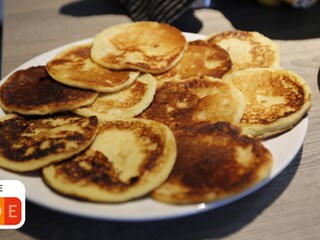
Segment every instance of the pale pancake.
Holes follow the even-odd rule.
[[[19,172],[32,171],[43,167],[51,163],[61,161],[70,157],[80,152],[89,146],[95,137],[98,129],[98,121],[96,117],[85,118],[75,115],[69,115],[53,116],[49,118],[42,117],[36,118],[27,118],[13,114],[10,114],[0,119],[0,167]]]
[[[129,87],[125,89],[115,93],[100,93],[99,95],[93,104],[74,110],[75,113],[81,115],[86,116],[90,116],[94,115],[101,119],[110,120],[131,118],[141,113],[145,109],[149,106],[153,99],[155,93],[156,87],[156,80],[149,74],[143,74]]]
[[[206,76],[202,77],[196,77],[184,79],[183,81],[176,81],[166,82],[160,87],[156,91],[153,102],[151,104],[139,117],[153,120],[161,122],[167,125],[173,130],[180,127],[199,122],[206,121],[214,122],[221,121],[227,121],[234,124],[238,124],[242,117],[245,107],[245,99],[241,92],[237,88],[230,85],[219,79]]]
[[[142,22],[127,23],[113,26],[108,28],[96,35],[93,41],[93,45],[91,51],[91,56],[94,61],[107,68],[116,69],[136,69],[143,72],[154,73],[160,73],[168,70],[178,63],[187,47],[187,42],[181,31],[174,27],[167,24],[148,21],[140,21]]]
[[[70,110],[90,104],[95,100],[98,95],[96,92],[89,90],[85,90],[67,86],[56,81],[49,76],[44,66],[38,66],[14,72],[0,88],[0,105],[6,112],[15,112],[27,115],[43,115]]]
[[[260,138],[270,137],[290,129],[302,119],[309,109],[311,105],[311,91],[308,85],[302,77],[291,71],[270,69],[252,69],[248,70],[245,70],[234,73],[225,80],[239,89],[244,95],[246,99],[246,108],[243,116],[241,120],[241,125],[246,133],[247,133]]]
[[[218,122],[214,124],[210,123],[202,123],[194,125],[176,132],[175,133],[177,144],[177,159],[171,174],[165,183],[151,193],[152,197],[157,200],[169,203],[178,204],[198,203],[215,201],[236,195],[259,183],[268,177],[272,168],[272,155],[258,140],[242,134],[239,128],[233,126],[226,122]]]
[[[63,163],[49,166],[43,169],[43,176],[48,185],[57,191],[66,195],[97,202],[121,202],[140,197],[148,193],[157,187],[165,181],[170,173],[174,164],[176,156],[176,148],[175,139],[170,129],[163,124],[153,121],[139,119],[141,120],[128,120],[108,121],[101,123],[98,134],[95,140],[88,150],[72,159]]]
[[[275,42],[263,35],[257,32],[252,32],[235,30],[218,33],[210,36],[205,40],[211,43],[215,43],[225,49],[229,54],[231,58],[232,62],[232,72],[251,68],[279,68],[280,62],[280,53],[279,46]]]
[[[47,63],[46,67],[49,74],[56,80],[67,85],[87,89],[91,89],[100,92],[115,92],[125,88],[132,84],[135,79],[139,76],[139,72],[130,70],[113,70],[104,68],[92,61],[90,56],[91,44],[84,44],[82,45],[76,45],[64,50]]]
[[[176,79],[184,79],[189,77],[202,76],[209,76],[217,78],[221,78],[232,68],[232,63],[228,53],[223,49],[216,44],[207,42],[200,40],[188,42],[188,47],[181,60],[177,65],[165,73],[154,75],[159,84],[160,83]]]

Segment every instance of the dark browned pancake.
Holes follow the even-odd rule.
[[[156,90],[153,102],[151,104],[139,117],[143,118],[150,119],[164,123],[173,130],[177,128],[199,122],[206,121],[214,122],[219,121],[227,121],[238,125],[245,109],[245,99],[240,91],[236,88],[219,79],[206,76],[201,77],[194,77],[185,79],[181,81],[174,81],[166,82]]]
[[[231,69],[232,63],[229,55],[226,51],[216,44],[200,40],[188,42],[188,47],[181,60],[177,65],[165,73],[161,74],[154,75],[158,82],[162,83],[163,82],[172,80],[177,79],[184,79],[189,77],[200,76],[210,76],[216,78],[221,78]]]
[[[177,158],[172,172],[167,181],[156,190],[152,192],[151,196],[157,200],[175,204],[198,203],[214,201],[235,195],[245,190],[262,181],[269,176],[272,164],[272,157],[269,151],[264,147],[260,141],[242,134],[239,128],[233,126],[226,122],[219,122],[214,124],[208,123],[202,123],[194,125],[176,132],[175,136],[177,144]]]
[[[90,104],[95,100],[99,93],[90,90],[86,90],[70,87],[57,82],[50,77],[44,66],[38,66],[14,72],[0,88],[0,106],[6,111],[11,112],[15,112],[28,115],[44,115],[73,109]]]
[[[0,167],[15,171],[21,172],[35,170],[45,166],[53,162],[61,161],[70,157],[82,151],[92,142],[96,135],[98,128],[98,121],[96,117],[87,118],[74,115],[69,115],[53,116],[49,118],[43,117],[28,118],[12,114],[10,114],[0,119]]]
[[[162,184],[169,175],[175,162],[176,154],[176,146],[173,134],[169,128],[162,124],[157,122],[141,119],[135,119],[131,120],[122,120],[101,122],[99,128],[99,132],[96,138],[89,148],[84,152],[69,160],[61,163],[48,166],[43,169],[43,176],[47,184],[57,191],[63,194],[92,201],[101,202],[120,202],[143,196]]]

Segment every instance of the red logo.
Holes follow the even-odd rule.
[[[16,180],[0,180],[0,229],[15,229],[19,228],[24,224],[25,220],[25,190],[24,186],[20,181]]]
[[[20,199],[13,197],[7,197],[3,198],[0,198],[0,224],[5,225],[16,225],[20,223],[21,219],[21,203]]]

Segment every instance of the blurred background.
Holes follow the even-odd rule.
[[[271,38],[285,40],[313,38],[320,37],[320,6],[319,1],[315,0],[195,0],[102,0],[80,0],[78,1],[73,1],[61,7],[60,13],[77,17],[92,15],[102,15],[107,14],[128,15],[133,21],[144,20],[153,20],[157,21],[168,22],[186,32],[193,32],[198,33],[202,28],[204,22],[196,16],[203,11],[220,11],[230,22],[234,28],[241,30],[258,31],[266,35]]]

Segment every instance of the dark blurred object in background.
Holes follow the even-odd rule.
[[[234,28],[241,30],[252,31],[257,31],[273,39],[292,40],[302,39],[319,38],[320,36],[320,4],[316,4],[311,7],[304,9],[293,8],[287,4],[283,4],[277,7],[265,7],[256,1],[250,0],[215,0],[215,8],[218,10],[230,21]]]
[[[193,0],[121,0],[121,4],[123,5],[126,10],[129,17],[134,21],[140,21],[145,20],[162,22],[169,23],[173,22],[176,19],[195,1]]]
[[[318,2],[318,0],[258,0],[258,2],[264,5],[272,7],[279,6],[285,3],[290,5],[296,8],[306,8],[310,7]]]
[[[141,21],[146,20],[162,22],[171,23],[175,20],[191,7],[192,8],[209,8],[213,7],[215,2],[219,2],[224,0],[120,0],[120,4],[123,5],[129,17],[134,21]],[[257,2],[261,4],[266,6],[273,7],[280,6],[286,4],[291,6],[295,8],[307,8],[312,6],[318,2],[318,0],[243,0],[241,1],[253,2]]]
[[[303,9],[299,8],[295,8],[288,4],[284,3],[276,7],[267,7],[258,2],[259,0],[198,0],[194,1],[190,0],[110,0],[80,0],[71,2],[62,6],[60,10],[61,14],[69,15],[78,17],[92,15],[117,14],[126,15],[134,21],[141,20],[152,20],[170,23],[183,31],[196,33],[200,32],[205,23],[195,13],[199,8],[203,16],[214,14],[217,11],[221,12],[230,22],[234,28],[247,31],[257,31],[273,39],[291,40],[316,38],[320,38],[320,4],[315,4],[311,7]],[[136,11],[136,16],[129,15],[129,7],[132,15]],[[209,11],[202,11],[201,8],[205,8]],[[293,0],[297,2],[303,0]],[[216,30],[212,28],[212,33]],[[160,16],[156,15],[160,12]]]

